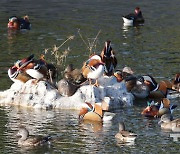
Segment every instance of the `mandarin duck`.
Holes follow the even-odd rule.
[[[161,102],[160,100],[160,103],[156,102],[158,103],[154,103],[154,101],[153,101],[149,103],[148,101],[148,105],[141,113],[141,114],[147,117],[160,117],[164,114],[169,114],[171,115],[173,111],[177,106],[178,105],[170,105],[170,100],[166,98],[163,98]]]
[[[75,69],[73,66],[73,64],[69,64],[71,65],[68,65],[64,71],[64,79],[65,79],[69,82],[73,84],[79,85],[84,82],[86,81],[86,77],[85,79],[82,73],[82,70],[78,69]]]
[[[102,75],[103,77],[105,66],[104,68],[104,63],[102,62],[101,57],[97,55],[94,55],[88,59],[84,64],[82,68],[82,73],[85,78],[89,79],[91,85],[91,79],[95,79],[96,81],[94,85],[97,86],[99,86],[98,81],[98,77],[99,79]]]
[[[19,69],[15,66],[14,66],[8,69],[8,75],[10,79],[14,82],[18,82],[19,81],[24,83],[33,78],[25,72],[18,70]]]
[[[32,77],[26,73],[26,72],[21,69],[22,68],[24,67],[33,61],[34,57],[34,55],[30,55],[30,56],[21,60],[18,60],[12,68],[11,66],[8,70],[8,75],[9,77],[13,82],[20,81],[24,83],[29,80],[33,78]]]
[[[34,59],[34,55],[30,55],[30,56],[21,60],[18,60],[13,67],[8,70],[8,74],[11,80],[13,77],[13,75],[21,74],[22,75],[30,77],[32,79],[38,79],[36,80],[45,79],[51,79],[51,81],[55,78],[56,70],[55,66],[51,64],[48,64],[42,57],[39,59],[38,60]]]
[[[9,18],[9,21],[7,27],[10,29],[19,30],[26,29],[30,30],[31,26],[30,21],[29,23],[29,18],[27,15],[22,18],[16,17],[18,16],[13,16]]]
[[[106,40],[105,45],[101,53],[102,62],[105,64],[105,73],[108,77],[109,76],[113,75],[115,69],[117,65],[117,59],[116,59],[114,51],[112,49],[111,45],[111,41],[107,41]]]
[[[158,83],[155,80],[151,75],[141,75],[143,76],[139,76],[137,79],[137,84],[142,84],[142,83],[149,87],[150,92],[148,97],[151,98],[155,98],[159,99],[164,98],[166,97],[169,89],[172,89],[172,85],[170,81],[166,80],[163,80]]]
[[[85,108],[86,107],[81,108],[80,112],[79,113],[79,119],[80,121],[84,120],[88,120],[93,121],[102,122],[103,120],[103,111],[101,106],[95,103],[94,104],[94,105],[91,104],[87,102],[84,102],[89,106]]]

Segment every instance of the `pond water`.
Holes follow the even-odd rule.
[[[88,48],[88,43],[93,43],[97,35],[97,40],[92,52],[100,53],[106,40],[111,40],[113,49],[115,50],[118,61],[119,70],[125,66],[129,66],[134,70],[136,74],[149,74],[155,77],[157,81],[174,78],[175,73],[180,71],[180,28],[179,0],[175,0],[172,2],[168,0],[158,0],[154,1],[144,0],[139,1],[125,0],[118,1],[114,0],[67,0],[37,0],[28,0],[24,1],[20,0],[0,0],[1,9],[0,14],[0,90],[6,90],[11,86],[12,82],[7,75],[7,70],[17,60],[28,56],[33,53],[37,57],[47,49],[51,50],[54,45],[60,46],[69,36],[75,36],[74,39],[67,42],[59,49],[61,53],[67,48],[70,50],[68,55],[61,67],[63,69],[67,64],[72,63],[79,69],[82,65],[83,61],[87,59],[90,52]],[[0,107],[0,153],[161,153],[178,153],[180,150],[179,141],[175,142],[170,136],[171,132],[163,132],[157,124],[159,119],[148,119],[140,115],[142,110],[146,105],[146,101],[137,101],[133,107],[129,108],[120,109],[116,111],[116,115],[111,122],[101,124],[79,124],[78,120],[78,111],[70,110],[43,111],[39,110],[34,110],[8,106],[4,107]],[[50,144],[52,145],[47,145],[30,149],[23,149],[17,146],[17,139],[15,135],[20,124],[24,124],[29,129],[31,134],[38,134],[42,135],[51,134],[59,137]],[[28,14],[33,28],[29,31],[13,33],[7,30],[7,26],[8,18],[13,15],[22,16]],[[118,130],[118,122],[124,120],[128,128],[138,134],[135,144],[131,145],[119,143],[114,137]],[[140,6],[145,18],[145,25],[136,27],[124,27],[121,16],[134,11],[135,6]],[[180,97],[173,97],[170,102],[179,105]],[[180,111],[179,106],[174,112],[175,118],[179,117]],[[54,56],[49,54],[48,60],[54,62]]]

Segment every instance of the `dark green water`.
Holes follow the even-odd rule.
[[[73,63],[76,67],[80,68],[89,55],[89,51],[78,33],[79,28],[85,41],[92,43],[98,32],[101,31],[98,37],[96,45],[93,51],[99,54],[102,49],[105,41],[109,38],[112,42],[112,46],[116,53],[118,61],[118,69],[128,65],[134,70],[136,74],[151,74],[159,81],[163,79],[170,79],[174,77],[174,74],[180,71],[180,26],[179,1],[175,0],[171,1],[167,0],[156,0],[151,1],[147,0],[138,1],[130,0],[123,0],[119,1],[115,0],[50,0],[25,0],[0,0],[0,43],[0,91],[8,89],[12,83],[7,75],[7,70],[16,60],[21,59],[33,53],[38,57],[46,49],[50,49],[55,45],[60,46],[69,36],[74,35],[74,39],[68,42],[60,48],[61,52],[70,47],[70,51],[65,63],[64,61],[62,68],[69,63]],[[111,123],[105,123],[99,131],[94,132],[92,128],[99,126],[79,124],[77,118],[77,111],[68,110],[48,111],[41,111],[27,110],[22,108],[8,107],[0,107],[0,153],[171,153],[177,153],[180,151],[179,142],[175,142],[169,135],[170,133],[163,132],[157,124],[158,119],[150,120],[141,116],[140,113],[145,104],[140,104],[128,109],[120,110]],[[49,146],[38,147],[33,149],[22,149],[17,146],[17,140],[15,136],[16,131],[19,124],[25,124],[30,130],[30,134],[39,134],[43,135],[48,134],[57,134],[61,136]],[[32,25],[32,30],[26,32],[10,33],[6,27],[9,17],[13,15],[23,16],[29,14]],[[121,145],[114,137],[118,130],[117,123],[123,119],[129,128],[138,134],[137,142],[133,145]],[[128,13],[132,12],[136,6],[140,6],[146,21],[144,26],[127,28],[123,26],[121,16]],[[180,99],[176,97],[170,100],[174,104],[179,104]],[[174,113],[174,117],[179,117],[180,110],[178,106]],[[53,61],[53,56],[49,55],[48,59]]]

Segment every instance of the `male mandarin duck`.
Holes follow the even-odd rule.
[[[20,137],[18,141],[18,145],[20,146],[29,147],[38,146],[46,143],[50,141],[49,140],[51,139],[51,136],[44,136],[46,137],[40,136],[29,136],[29,132],[26,127],[22,126],[20,126],[19,130],[16,136],[19,137]]]
[[[45,78],[45,79],[49,80],[49,82],[53,83],[56,77],[57,70],[55,66],[53,64],[49,63],[47,63],[44,57],[46,57],[42,54],[40,57],[40,59],[36,60],[35,59],[35,63],[37,63],[36,67],[38,64],[40,67],[39,72],[43,71],[42,72],[42,75],[43,73]],[[44,73],[43,72],[44,70]]]
[[[19,30],[20,28],[20,23],[17,17],[15,16],[11,17],[10,16],[9,21],[7,27],[10,29]]]
[[[148,97],[151,98],[158,98],[156,99],[165,98],[167,95],[167,93],[169,89],[172,89],[172,85],[170,81],[166,80],[163,80],[158,83],[155,80],[151,75],[141,75],[143,76],[139,76],[137,79],[137,84],[142,84],[142,83],[146,85],[149,88],[150,92]]]
[[[134,142],[137,136],[137,134],[130,132],[126,130],[125,131],[125,126],[123,122],[120,122],[119,125],[119,131],[115,136],[116,138],[120,140],[120,141],[125,143],[128,142]]]
[[[95,79],[96,81],[94,85],[97,86],[99,86],[98,81],[98,77],[99,79],[102,75],[103,77],[105,66],[104,68],[104,63],[102,62],[101,57],[97,55],[94,55],[88,59],[84,64],[82,68],[82,73],[85,78],[89,79],[91,85],[91,79]]]
[[[87,107],[84,107],[80,109],[79,116],[79,120],[82,121],[83,119],[83,121],[104,122],[112,120],[112,119],[115,115],[115,113],[107,112],[107,103],[103,101],[100,104],[98,103],[91,104],[87,102],[86,101]]]
[[[101,122],[103,121],[103,111],[101,106],[95,103],[93,105],[87,102],[85,103],[89,106],[85,108],[86,107],[81,108],[80,112],[79,113],[79,120],[87,120]]]
[[[55,76],[56,70],[55,66],[51,64],[47,64],[43,58],[41,57],[40,59],[36,60],[34,59],[34,55],[32,55],[28,57],[21,60],[18,60],[13,67],[8,70],[8,74],[11,79],[13,78],[13,75],[21,74],[22,75],[27,76],[31,78],[39,80],[42,79],[48,79],[52,78],[52,80]]]
[[[14,16],[10,17],[9,20],[7,27],[10,29],[19,30],[24,29],[28,29],[28,31],[31,27],[31,25],[29,21],[29,17],[27,15],[25,16],[22,18],[21,18]]]
[[[24,83],[33,78],[25,72],[18,70],[19,69],[15,66],[14,66],[8,69],[8,75],[10,79],[14,82],[16,82],[20,81]]]
[[[128,72],[130,73],[125,72],[124,77],[124,78],[126,85],[127,91],[132,93],[136,98],[145,98],[149,96],[150,90],[148,86],[143,82],[145,81],[140,81],[139,82],[138,77],[134,76],[133,73]]]
[[[141,11],[139,7],[136,7],[134,13],[131,13],[127,15],[122,17],[123,20],[125,25],[131,25],[132,26],[133,25],[140,24],[144,23],[145,20],[144,19]]]
[[[148,106],[140,113],[143,115],[149,117],[160,117],[164,114],[170,114],[170,116],[173,111],[177,106],[178,105],[170,105],[170,100],[166,98],[162,98],[164,99],[159,103],[161,104],[157,103],[153,103],[155,102],[153,100],[150,104],[148,101]]]
[[[102,62],[106,63],[105,64],[105,74],[109,76],[113,75],[114,69],[116,68],[117,64],[117,59],[116,59],[114,51],[112,49],[111,45],[111,41],[107,41],[106,40],[105,45],[101,53]]]
[[[34,59],[27,62],[23,62],[25,61],[29,58],[25,58],[21,60],[16,62],[15,65],[16,67],[17,65],[18,69],[25,72],[33,78],[36,79],[41,80],[39,79],[47,78],[48,69],[47,68],[45,61],[40,59],[36,60]]]
[[[175,76],[175,77],[172,82],[172,89],[178,91],[176,92],[180,92],[180,73],[177,73]]]
[[[12,68],[11,66],[8,70],[8,75],[9,77],[13,82],[20,81],[24,83],[29,80],[33,78],[32,77],[26,73],[26,72],[21,69],[26,66],[33,61],[34,55],[30,55],[30,56],[21,60],[18,60]]]
[[[162,129],[166,130],[170,130],[174,132],[180,132],[180,118],[173,120],[171,120],[171,117],[167,114],[165,114],[161,116],[161,120],[157,123],[160,124]]]

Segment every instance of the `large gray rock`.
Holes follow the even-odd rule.
[[[118,108],[124,106],[132,106],[134,98],[132,94],[127,92],[124,82],[118,83],[114,77],[108,77],[106,76],[99,79],[99,85],[101,86],[97,87],[90,85],[86,85],[82,86],[77,90],[75,94],[69,97],[61,96],[58,91],[58,90],[53,87],[48,83],[44,81],[40,81],[37,83],[33,79],[26,82],[27,83],[16,82],[18,83],[13,83],[10,89],[0,92],[0,104],[3,105],[17,105],[34,108],[49,109],[53,108],[64,109],[79,109],[86,106],[85,102],[94,103],[94,102],[99,103],[105,102],[109,104],[109,109]]]

